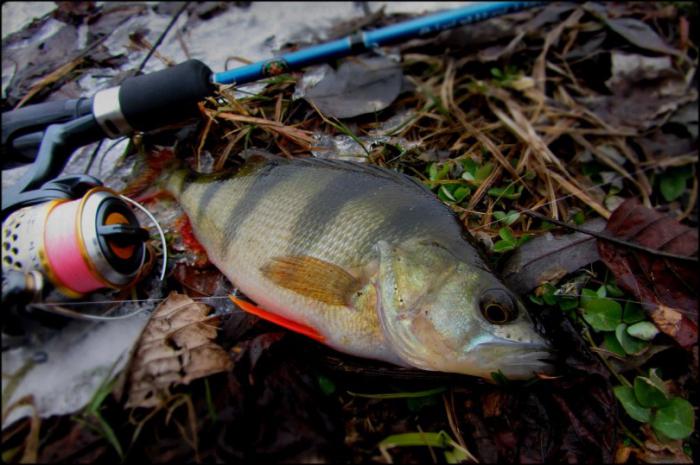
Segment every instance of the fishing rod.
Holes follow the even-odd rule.
[[[13,187],[2,192],[2,239],[3,303],[12,298],[25,303],[31,300],[42,300],[49,286],[71,299],[104,288],[122,289],[135,283],[146,261],[148,234],[139,224],[126,199],[104,187],[99,179],[86,175],[70,175],[58,177],[70,156],[77,148],[108,138],[114,139],[139,131],[146,132],[198,116],[198,102],[216,93],[220,85],[240,85],[413,38],[423,37],[449,29],[537,6],[540,2],[483,2],[399,23],[371,31],[359,32],[346,37],[226,71],[215,73],[201,61],[192,59],[167,69],[126,79],[121,85],[99,91],[92,97],[36,104],[2,114],[2,131],[3,167],[32,163],[30,168]]]

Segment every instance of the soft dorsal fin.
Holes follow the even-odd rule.
[[[362,287],[362,283],[343,268],[323,260],[308,256],[286,256],[275,258],[261,268],[263,275],[279,286],[315,300],[331,305],[345,306],[350,304],[352,295]]]
[[[366,174],[392,181],[402,185],[420,188],[421,191],[430,193],[430,190],[418,180],[408,175],[368,163],[362,163],[346,160],[320,159],[314,158],[304,158],[302,159],[287,160],[291,163],[295,163],[301,165],[318,166],[350,172]]]

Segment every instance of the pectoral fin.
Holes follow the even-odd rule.
[[[361,289],[362,285],[361,281],[349,273],[343,268],[323,260],[308,256],[287,256],[275,258],[261,268],[263,275],[279,286],[299,294],[330,305],[347,306],[350,302],[353,294]]]

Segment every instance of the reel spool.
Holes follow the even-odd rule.
[[[2,226],[2,273],[22,272],[26,275],[38,271],[62,294],[73,299],[102,288],[120,289],[130,285],[137,278],[146,258],[147,231],[141,228],[131,208],[111,190],[103,187],[94,187],[78,200],[58,199],[22,208],[10,214]]]

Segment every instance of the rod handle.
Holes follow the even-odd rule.
[[[156,72],[127,79],[121,86],[119,90],[119,104],[123,115],[131,128],[144,131],[150,130],[194,116],[197,112],[197,103],[213,93],[214,85],[211,80],[212,73],[211,69],[199,60],[191,59],[175,66]]]
[[[2,114],[2,161],[3,169],[9,164],[31,162],[34,158],[45,129],[50,125],[63,123],[91,113],[92,109],[92,98],[80,98],[77,99],[54,101],[37,104],[6,112]]]

